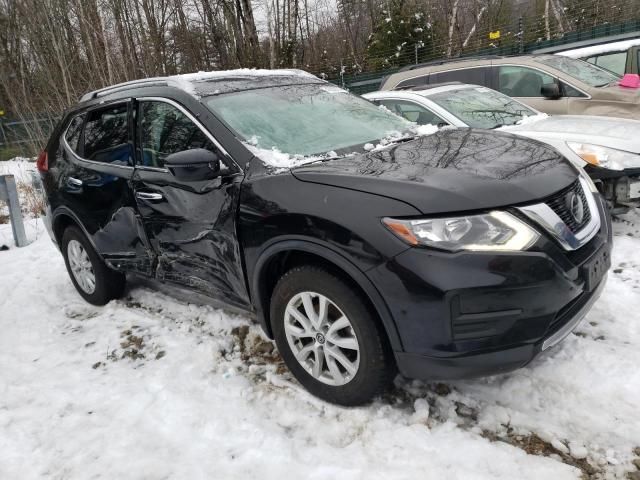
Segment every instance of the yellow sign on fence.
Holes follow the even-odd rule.
[[[489,32],[489,39],[494,40],[499,39],[500,37],[500,30],[498,30],[494,32]]]

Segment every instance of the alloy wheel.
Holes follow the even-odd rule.
[[[357,337],[350,321],[337,305],[327,297],[318,293],[306,291],[297,294],[291,298],[285,309],[284,330],[289,345],[296,359],[305,370],[317,380],[328,385],[335,386],[344,385],[353,379],[358,371],[360,359],[360,349]]]
[[[67,254],[70,267],[73,275],[77,283],[84,292],[90,295],[95,291],[96,280],[94,271],[88,253],[81,243],[74,239],[73,239],[68,242],[67,249]]]

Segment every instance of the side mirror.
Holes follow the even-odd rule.
[[[541,88],[541,95],[548,99],[558,99],[562,97],[559,85],[556,83],[549,83],[547,84],[543,84]]]
[[[174,153],[166,157],[165,162],[165,166],[173,176],[182,181],[198,181],[214,179],[226,171],[221,169],[221,162],[217,154],[207,149],[197,148]]]

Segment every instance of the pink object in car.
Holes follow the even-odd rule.
[[[640,75],[636,74],[625,74],[619,83],[620,86],[631,88],[640,88]]]

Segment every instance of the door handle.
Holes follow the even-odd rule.
[[[162,200],[163,198],[162,194],[158,193],[144,192],[137,192],[136,194],[137,198],[141,199],[142,200],[149,200],[153,201]]]
[[[83,185],[83,181],[79,179],[72,177],[68,177],[67,180],[68,184],[75,186],[79,186],[78,187]]]

